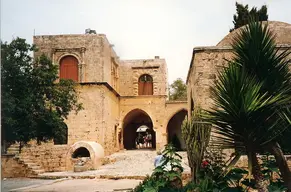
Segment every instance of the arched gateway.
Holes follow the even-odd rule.
[[[185,142],[184,141],[182,137],[182,130],[181,128],[183,121],[185,118],[187,114],[187,110],[183,109],[179,111],[172,116],[168,123],[167,128],[168,143],[172,143],[176,148],[178,150],[185,150],[186,148]]]
[[[151,119],[149,115],[144,111],[140,109],[135,109],[131,111],[125,116],[125,117],[123,121],[123,144],[125,149],[137,149],[136,142],[137,139],[139,135],[139,134],[145,137],[146,133],[150,133],[151,137],[151,144],[150,148],[156,148],[156,135],[154,130],[153,129],[153,124]],[[138,128],[142,126],[147,127],[149,128],[143,132],[145,133],[143,133],[138,131]]]

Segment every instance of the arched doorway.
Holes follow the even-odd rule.
[[[60,61],[60,78],[63,79],[71,79],[77,82],[78,82],[78,60],[73,56],[69,56],[71,55],[63,57]]]
[[[181,128],[183,121],[185,118],[187,114],[187,111],[184,109],[175,114],[169,121],[167,126],[168,142],[168,143],[172,143],[177,149],[178,150],[185,150],[186,148],[185,142],[184,141],[182,137],[182,130]]]
[[[137,149],[136,144],[136,137],[137,139],[139,133],[137,131],[138,128],[144,125],[148,127],[148,132],[151,134],[152,138],[152,145],[151,149],[156,147],[156,137],[155,132],[153,129],[153,125],[152,121],[150,117],[147,113],[142,110],[138,109],[134,109],[125,116],[123,123],[123,144],[125,149]],[[146,133],[147,132],[143,133],[146,134]]]

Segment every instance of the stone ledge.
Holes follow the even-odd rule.
[[[61,176],[63,175],[55,176],[49,176],[45,175],[47,176],[40,176],[30,177],[28,178],[43,179],[60,179],[64,178],[75,179],[108,179],[113,180],[128,179],[139,180],[143,180],[148,176],[141,176],[135,175],[131,176],[121,175],[89,175],[71,176]],[[186,173],[188,172],[182,174],[182,179],[188,178],[190,175],[190,173]]]
[[[187,105],[187,101],[177,100],[175,101],[166,101],[166,104],[173,104],[182,103],[186,103]]]
[[[16,155],[14,154],[1,154],[2,157],[14,157]]]

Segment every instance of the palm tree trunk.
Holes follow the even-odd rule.
[[[269,152],[275,157],[276,161],[277,164],[282,175],[283,180],[285,185],[287,188],[289,192],[291,192],[291,171],[289,167],[288,166],[287,161],[284,155],[280,146],[277,142],[273,142],[275,143],[270,143],[267,147]]]
[[[261,168],[259,164],[258,159],[256,155],[257,154],[253,152],[249,152],[248,154],[248,158],[251,163],[252,174],[256,183],[256,186],[258,190],[258,192],[268,192],[267,185],[267,184],[264,179],[263,175],[261,171]]]

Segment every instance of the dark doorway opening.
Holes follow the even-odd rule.
[[[153,126],[152,121],[148,114],[142,110],[138,109],[135,109],[127,114],[124,120],[123,125],[123,142],[124,148],[129,150],[132,149],[137,149],[137,145],[136,141],[140,133],[146,135],[146,132],[142,133],[138,132],[137,133],[137,129],[143,125],[148,127],[149,128],[147,132],[150,133],[152,138],[150,147],[146,147],[148,148],[155,149],[156,147],[156,134],[154,130],[153,131]]]
[[[169,121],[167,127],[168,139],[168,143],[172,143],[177,150],[186,150],[186,146],[184,141],[182,137],[182,131],[181,127],[184,120],[187,114],[187,111],[183,109],[175,114]]]
[[[86,157],[90,157],[90,153],[85,147],[81,147],[77,149],[76,149],[72,155],[72,158]]]

